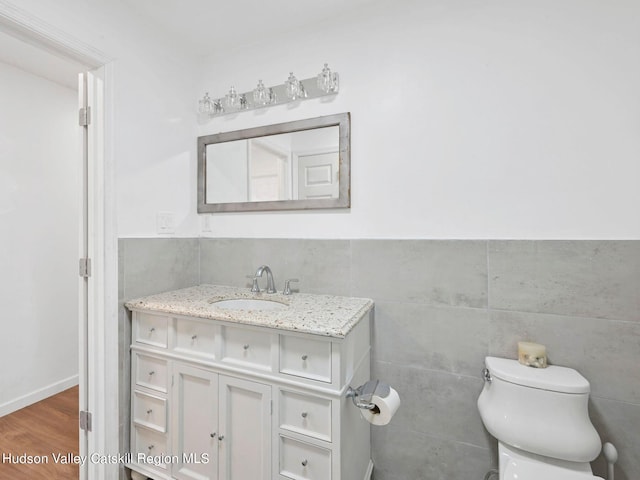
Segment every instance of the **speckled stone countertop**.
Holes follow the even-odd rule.
[[[348,333],[374,306],[371,299],[297,293],[290,295],[258,293],[252,293],[249,288],[211,285],[202,285],[193,287],[157,294],[128,301],[124,305],[131,310],[140,310],[204,318],[320,335],[338,338],[344,338]],[[235,310],[216,307],[215,302],[230,299],[258,299],[274,301],[289,306],[281,310]]]

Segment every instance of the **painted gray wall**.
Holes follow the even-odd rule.
[[[483,385],[479,375],[486,354],[516,358],[518,340],[532,340],[547,345],[550,362],[578,369],[592,384],[590,414],[603,440],[615,442],[621,455],[615,477],[620,480],[640,479],[640,368],[640,241],[543,241],[215,239],[121,239],[121,299],[204,283],[246,286],[259,264],[270,264],[279,290],[287,278],[301,278],[298,287],[302,292],[371,297],[376,302],[373,334],[373,376],[388,380],[399,392],[404,404],[390,425],[372,428],[375,480],[479,480],[496,462],[496,442],[483,428],[475,403]],[[127,429],[128,377],[124,382],[122,426]],[[126,316],[121,315],[123,357],[128,351]],[[602,457],[594,462],[594,471],[601,476],[606,472]],[[123,359],[123,378],[128,366]]]

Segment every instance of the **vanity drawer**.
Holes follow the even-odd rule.
[[[281,436],[280,455],[280,473],[283,477],[298,480],[330,480],[332,471],[331,466],[331,451],[327,449],[295,440],[287,437]]]
[[[168,369],[166,360],[136,352],[135,351],[133,359],[135,375],[135,383],[140,386],[166,393],[168,390]]]
[[[164,316],[150,314],[142,312],[136,312],[133,330],[133,337],[135,342],[162,348],[167,348],[168,340],[168,318]]]
[[[223,326],[222,328],[223,346],[222,361],[267,371],[271,371],[271,335],[263,331],[248,329]]]
[[[146,394],[139,391],[134,391],[133,400],[133,420],[135,424],[144,426],[162,433],[166,433],[167,417],[166,399]]]
[[[306,338],[280,335],[280,373],[297,376],[328,383],[332,382],[331,353],[332,347],[331,342],[310,339]]]
[[[175,322],[176,324],[175,350],[182,353],[191,354],[210,359],[215,359],[215,340],[217,327],[214,324],[180,319]]]
[[[284,390],[280,390],[280,396],[279,400],[280,412],[279,418],[280,428],[296,432],[330,442],[332,441],[332,434],[331,430],[332,422],[332,403],[330,399],[302,394],[295,392]]]
[[[167,465],[161,461],[167,457],[168,446],[167,435],[150,430],[140,426],[135,426],[132,440],[133,460],[150,468],[154,467],[165,470],[167,469]],[[138,457],[138,454],[142,454],[154,457],[146,459],[143,463]]]

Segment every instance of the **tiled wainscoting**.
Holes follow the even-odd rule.
[[[287,278],[300,278],[299,289],[304,292],[370,297],[376,302],[373,335],[373,376],[389,381],[400,393],[403,405],[389,426],[372,428],[375,480],[480,480],[496,461],[496,443],[483,427],[475,404],[482,387],[481,372],[485,355],[516,357],[516,341],[531,340],[547,345],[550,362],[578,369],[592,383],[590,414],[603,441],[612,441],[620,451],[616,480],[640,479],[640,246],[640,241],[543,241],[224,239],[120,239],[120,300],[203,283],[244,286],[260,264],[271,265],[279,291]],[[130,335],[125,312],[121,309],[121,355],[122,361],[121,422],[123,448],[127,447],[128,401],[127,355]],[[600,457],[594,464],[595,473],[604,476],[605,464]]]

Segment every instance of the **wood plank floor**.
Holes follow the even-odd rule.
[[[56,463],[51,454],[66,456],[70,453],[75,455],[79,453],[78,437],[79,433],[78,418],[78,386],[0,418],[0,480],[77,480],[79,476],[79,467],[75,465]],[[49,459],[47,464],[32,464],[16,463],[15,456],[30,455],[34,457],[44,456]]]

